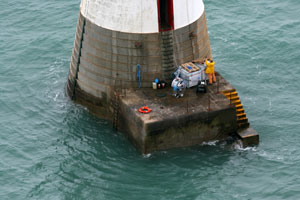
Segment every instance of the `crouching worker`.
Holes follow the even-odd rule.
[[[174,93],[173,95],[178,98],[181,97],[183,97],[185,88],[186,87],[183,79],[182,79],[178,77],[176,77],[172,82],[171,87],[173,87]]]
[[[206,68],[205,73],[208,74],[209,79],[209,83],[211,86],[212,82],[216,83],[216,80],[214,68],[215,62],[211,59],[207,59],[205,60]]]

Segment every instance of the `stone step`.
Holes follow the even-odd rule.
[[[175,67],[174,62],[163,62],[162,65],[162,67],[167,68],[174,67],[174,65]]]
[[[237,95],[238,94],[237,91],[234,91],[229,93],[232,95]]]
[[[243,148],[245,148],[249,146],[251,146],[258,145],[259,141],[259,136],[257,132],[253,129],[248,126],[249,127],[246,127],[242,129],[237,132],[242,141],[243,145]]]
[[[167,50],[169,51],[161,51],[162,56],[173,56],[174,58],[174,54],[172,50]]]
[[[242,103],[241,102],[239,99],[237,100],[232,101],[232,102],[234,105],[238,105]]]
[[[235,92],[229,92],[224,94],[223,92],[223,94],[228,98],[238,96],[238,94],[235,90]]]
[[[239,114],[245,113],[244,109],[242,108],[240,109],[236,109],[236,113]]]
[[[173,50],[173,45],[174,47],[173,43],[165,43],[161,45],[161,48],[165,50],[168,49],[169,50]]]
[[[234,89],[228,89],[230,90],[225,90],[221,92],[226,95],[226,94],[231,93],[237,91]]]
[[[248,122],[248,118],[246,117],[241,117],[243,118],[238,118],[237,120],[238,124],[247,123]]]
[[[165,52],[172,51],[173,53],[174,49],[173,51],[173,45],[168,47],[162,46],[161,48],[161,52]]]
[[[241,118],[242,118],[246,117],[246,113],[241,113],[236,115],[238,119]]]
[[[166,43],[165,45],[161,45],[161,50],[164,51],[173,51],[173,44],[169,44],[167,45]]]
[[[162,62],[162,67],[174,67],[174,62],[172,61],[168,62]]]
[[[163,63],[169,63],[174,62],[174,58],[172,57],[163,57],[162,60]]]
[[[161,38],[162,40],[171,39],[173,40],[173,35],[163,35],[165,36],[161,36]]]
[[[162,54],[163,59],[172,58],[174,58],[174,55],[172,54],[167,55],[169,54]]]
[[[162,38],[160,39],[164,42],[172,42],[173,44],[173,38],[169,37],[167,38]]]
[[[230,96],[227,98],[233,101],[240,100],[239,97],[240,96]]]
[[[173,46],[173,40],[169,39],[165,39],[167,40],[162,40],[162,44],[167,45],[168,44],[172,44]]]
[[[162,54],[162,58],[165,59],[172,58],[173,60],[174,56],[173,54],[166,55],[168,54]]]
[[[248,122],[244,122],[246,123],[240,123],[238,124],[238,128],[241,129],[249,128],[250,127],[250,123]]]
[[[170,60],[167,62],[168,61],[163,61],[162,64],[162,66],[174,66],[174,60]]]
[[[241,104],[237,104],[239,105],[235,105],[236,109],[243,109],[243,105]]]

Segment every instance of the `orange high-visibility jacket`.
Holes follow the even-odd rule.
[[[206,68],[205,73],[208,74],[214,73],[214,68],[215,62],[211,62],[211,63],[206,60],[205,59],[205,63],[207,67]]]

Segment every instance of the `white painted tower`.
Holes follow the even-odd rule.
[[[153,81],[156,77],[167,80],[174,71],[178,65],[195,59],[199,59],[211,56],[211,52],[206,22],[203,0],[82,0],[73,51],[71,61],[67,87],[68,93],[71,97],[85,100],[97,105],[105,106],[110,101],[112,92],[117,88],[136,88],[139,86],[137,74],[138,72],[137,65],[140,64],[141,83],[141,87],[151,87]]]

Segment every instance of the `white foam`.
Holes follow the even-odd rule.
[[[204,142],[200,145],[206,146],[204,145],[211,146],[216,146],[219,141],[217,140],[213,140],[215,141]]]

